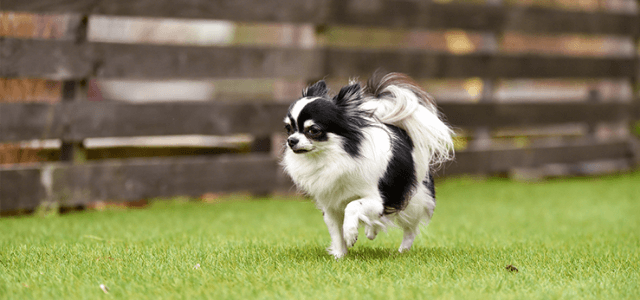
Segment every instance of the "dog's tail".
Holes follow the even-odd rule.
[[[366,85],[365,93],[378,99],[375,103],[374,114],[381,122],[399,127],[407,131],[414,144],[418,166],[428,166],[431,171],[438,168],[445,162],[452,159],[454,154],[452,137],[453,131],[442,119],[437,109],[435,102],[432,97],[423,90],[408,76],[400,73],[391,73],[384,75],[377,73],[372,76]]]

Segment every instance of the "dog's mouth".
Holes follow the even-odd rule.
[[[307,153],[311,151],[312,150],[304,149],[292,149],[293,152],[297,154]]]

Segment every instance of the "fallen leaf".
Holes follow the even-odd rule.
[[[506,268],[508,271],[515,272],[513,271],[517,272],[519,271],[515,266],[511,265],[507,265]]]

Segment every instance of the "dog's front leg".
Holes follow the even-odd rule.
[[[351,202],[346,206],[343,227],[344,240],[346,241],[347,247],[352,247],[357,240],[358,234],[358,228],[360,221],[361,221],[371,226],[379,222],[380,216],[382,215],[384,208],[381,199],[373,197],[374,198],[364,198]]]
[[[326,250],[337,259],[341,258],[347,254],[347,247],[344,239],[342,230],[343,228],[344,213],[340,211],[336,210],[328,209],[323,209],[323,214],[324,220],[326,224],[331,237],[331,246]]]

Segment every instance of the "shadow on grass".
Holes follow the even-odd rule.
[[[350,249],[349,252],[343,259],[347,261],[360,260],[382,260],[427,259],[434,262],[449,262],[463,258],[466,260],[476,260],[481,257],[487,255],[489,250],[485,249],[467,249],[439,247],[433,248],[415,248],[403,253],[398,252],[396,248],[370,247],[356,247]],[[306,245],[295,247],[286,247],[279,251],[279,257],[284,260],[293,260],[298,262],[321,261],[333,261],[334,257],[327,253],[326,248],[315,245]]]

